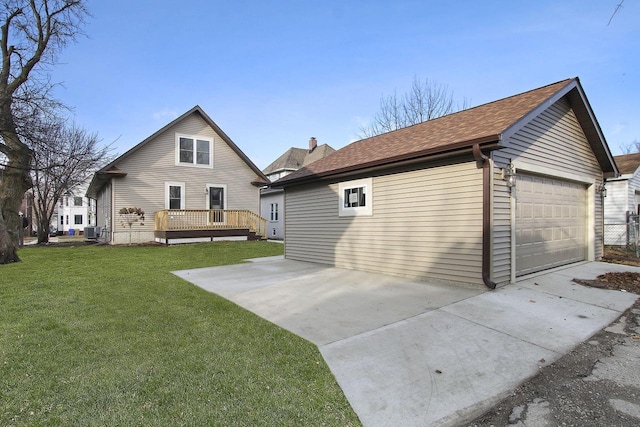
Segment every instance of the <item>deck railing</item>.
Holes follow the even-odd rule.
[[[155,212],[155,230],[164,231],[191,230],[243,229],[246,229],[259,235],[266,237],[267,220],[253,212],[246,210],[162,210]]]

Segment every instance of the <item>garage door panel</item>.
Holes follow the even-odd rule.
[[[519,174],[516,189],[517,193],[516,216],[516,275],[523,275],[586,259],[586,187],[581,184],[547,177]]]

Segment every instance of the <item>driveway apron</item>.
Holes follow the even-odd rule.
[[[174,274],[204,289],[222,296],[276,324],[316,344],[364,426],[399,426],[458,425],[481,414],[510,393],[512,389],[619,317],[638,298],[635,294],[588,288],[572,283],[571,278],[591,279],[607,271],[640,271],[636,268],[602,263],[586,263],[534,277],[489,292],[479,286],[460,286],[406,279],[272,257],[254,260],[247,264],[179,271]]]

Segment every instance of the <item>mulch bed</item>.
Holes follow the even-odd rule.
[[[574,282],[582,285],[604,289],[617,290],[640,294],[640,273],[632,272],[611,272],[600,275],[594,280],[573,279]]]
[[[617,290],[640,294],[640,273],[632,272],[610,272],[598,276],[595,280],[573,279],[574,282],[582,285],[604,289]],[[618,247],[605,247],[605,252],[602,258],[602,261],[619,264],[635,266],[640,266],[640,258],[636,257],[634,248]]]

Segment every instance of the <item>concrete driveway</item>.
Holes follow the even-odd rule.
[[[530,278],[489,292],[480,286],[445,285],[341,269],[274,257],[253,260],[247,264],[179,271],[174,274],[209,291],[220,295],[280,326],[311,341],[317,345],[352,406],[365,426],[399,426],[458,425],[481,414],[507,395],[519,384],[536,374],[540,367],[550,364],[619,317],[638,298],[635,294],[589,288],[572,283],[573,278],[591,279],[608,271],[640,271],[638,268],[603,263],[586,263]]]

